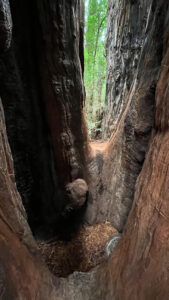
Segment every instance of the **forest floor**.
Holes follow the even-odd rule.
[[[96,224],[91,226],[86,225],[82,225],[77,235],[73,237],[70,241],[56,240],[43,241],[38,243],[39,249],[42,256],[49,268],[52,273],[56,276],[63,277],[67,276],[75,271],[84,272],[88,272],[88,271],[104,261],[106,258],[106,247],[107,243],[110,239],[117,231],[109,222],[100,224]],[[92,156],[96,156],[99,154],[104,152],[108,143],[102,140],[92,140],[90,144]]]
[[[100,140],[96,140],[91,142],[90,141],[90,145],[93,152],[99,152],[97,151],[101,152],[105,152],[103,151],[105,150],[108,143],[104,141]]]
[[[39,249],[44,259],[50,270],[54,275],[63,277],[67,276],[75,271],[84,272],[88,271],[102,262],[106,259],[106,245],[109,240],[113,234],[117,232],[115,228],[108,222],[101,224],[96,224],[92,226],[83,225],[80,230],[78,234],[72,240],[68,241],[54,240],[56,241],[47,241],[39,243]]]

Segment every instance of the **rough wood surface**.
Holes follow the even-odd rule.
[[[95,184],[102,194],[97,203],[95,198],[90,204],[94,214],[94,218],[102,218],[101,214],[103,210],[103,219],[106,215],[122,229],[126,217],[132,205],[122,237],[112,255],[108,261],[90,272],[86,273],[75,272],[66,279],[53,277],[41,261],[36,245],[26,220],[25,211],[16,188],[12,160],[7,138],[2,108],[0,104],[0,296],[2,300],[29,299],[44,300],[49,299],[68,300],[99,300],[167,300],[169,293],[169,220],[168,190],[169,150],[169,85],[168,81],[169,69],[169,4],[164,0],[157,1],[153,0],[151,8],[151,20],[147,30],[147,34],[135,80],[130,91],[123,114],[109,144],[103,152],[100,148],[95,151],[97,155],[94,162],[91,154],[91,164],[96,165],[97,171],[91,187],[91,191]],[[111,198],[116,197],[116,201],[111,203],[108,193]],[[4,43],[3,51],[7,49],[8,43]],[[62,1],[69,11],[68,2]],[[123,215],[121,208],[123,203],[125,210]],[[1,85],[0,94],[5,95]],[[78,3],[72,0],[70,4],[74,5]],[[52,11],[55,15],[55,6],[52,6]],[[48,2],[43,1],[39,5],[43,5]],[[120,218],[116,218],[115,205],[117,214]],[[99,189],[102,182],[103,188]],[[155,124],[152,123],[155,116]],[[105,181],[97,181],[103,178]],[[134,202],[131,204],[134,194]],[[144,1],[144,6],[148,2]]]
[[[148,37],[151,25],[153,21],[153,7],[155,5],[154,1],[150,0],[129,1],[123,0],[118,1],[114,0],[108,0],[108,8],[107,41],[106,46],[107,68],[106,106],[104,114],[103,131],[103,138],[106,139],[110,138],[115,127],[118,122],[120,114],[127,100],[134,78],[136,74],[138,65],[140,61],[142,50],[144,48],[145,40]]]
[[[95,158],[91,160],[89,166],[91,177],[89,188],[91,192],[91,199],[89,203],[87,215],[89,222],[104,222],[104,220],[110,221],[114,227],[121,231],[123,230],[128,214],[131,208],[134,196],[136,180],[142,168],[154,125],[155,103],[155,96],[156,86],[161,69],[162,56],[163,50],[163,39],[161,38],[168,30],[165,23],[165,19],[167,19],[167,12],[166,5],[163,0],[156,3],[152,1],[150,13],[152,15],[147,19],[148,27],[143,45],[141,50],[139,62],[127,99],[125,99],[126,104],[124,106],[121,115],[104,152],[96,153]],[[144,7],[143,11],[147,9],[147,1],[143,3],[137,2],[140,7]],[[128,1],[126,1],[124,7],[128,8]],[[130,18],[134,18],[132,12]],[[131,31],[129,26],[128,31]]]
[[[3,0],[1,4],[5,14],[0,14],[1,22],[1,37],[6,37],[6,44],[9,39],[8,34],[13,32],[11,45],[0,57],[0,93],[6,117],[6,123],[9,141],[14,161],[16,180],[17,186],[27,211],[32,230],[36,233],[49,230],[52,223],[54,225],[57,215],[61,214],[67,204],[68,198],[65,202],[65,185],[75,179],[86,177],[86,156],[88,152],[86,127],[83,115],[84,97],[84,90],[82,78],[83,74],[83,6],[81,1],[50,1],[50,5],[47,1],[22,1],[16,2],[11,0],[10,2]],[[11,8],[13,31],[11,31],[11,23],[4,21],[9,19]]]

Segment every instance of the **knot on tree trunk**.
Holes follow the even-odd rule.
[[[83,206],[87,199],[88,190],[88,186],[85,180],[81,179],[77,179],[72,182],[66,185],[66,193],[69,199],[69,203],[68,205],[72,210],[77,209]]]

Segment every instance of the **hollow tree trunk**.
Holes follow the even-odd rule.
[[[49,1],[20,1],[16,2],[11,0],[10,4],[13,23],[13,33],[11,46],[0,58],[0,93],[5,111],[7,130],[14,161],[17,186],[27,211],[32,230],[36,230],[42,226],[49,228],[64,208],[64,186],[78,177],[86,178],[86,169],[85,164],[87,152],[87,134],[83,114],[84,95],[83,90],[83,10],[81,1]],[[1,1],[4,6],[5,1]]]
[[[38,257],[36,245],[27,224],[25,211],[15,185],[11,153],[8,144],[2,107],[0,102],[0,254],[0,295],[2,299],[36,299],[41,300],[52,299],[68,299],[89,300],[101,299],[148,300],[152,299],[163,300],[168,299],[169,290],[168,251],[169,246],[168,225],[169,221],[168,190],[168,168],[169,162],[168,149],[169,129],[168,125],[169,113],[169,104],[168,100],[169,94],[168,82],[169,56],[169,6],[165,0],[157,0],[136,2],[140,7],[145,8],[150,4],[148,17],[146,38],[143,46],[137,71],[123,114],[105,153],[107,158],[102,166],[101,157],[97,158],[100,170],[105,181],[99,191],[104,191],[106,200],[106,187],[110,185],[109,196],[114,196],[118,199],[127,199],[131,186],[131,195],[135,192],[134,201],[121,240],[109,260],[105,263],[91,272],[85,274],[81,273],[75,273],[66,279],[54,278],[45,267]],[[0,1],[0,18],[4,21],[0,23],[1,61],[0,69],[5,77],[6,71],[2,68],[4,60],[11,63],[10,67],[12,73],[13,60],[10,56],[13,50],[9,48],[11,41],[11,32],[10,9],[8,1]],[[18,91],[18,85],[14,82],[2,80],[2,75],[0,94],[7,99],[8,90],[11,96],[18,98],[14,91]],[[8,125],[8,136],[13,126],[9,121],[14,107],[8,106],[3,99],[3,105],[6,106],[5,114],[9,119],[5,121]],[[114,205],[107,201],[110,211],[109,218]],[[46,120],[43,126],[48,123],[48,130],[53,128],[50,122]],[[136,178],[143,162],[143,167],[135,185]],[[70,10],[71,5],[66,5],[66,12]],[[45,2],[38,3],[42,9]],[[13,78],[17,77],[20,72],[16,72]],[[45,115],[46,108],[39,116]],[[100,202],[99,209],[104,208]],[[148,149],[145,161],[144,157],[147,149]],[[20,132],[18,126],[15,132]],[[155,124],[152,122],[155,115]],[[71,15],[75,16],[73,9]],[[25,125],[27,120],[23,118]],[[72,5],[77,2],[71,1]],[[42,79],[45,74],[41,73]],[[15,154],[15,165],[17,162]],[[115,161],[119,162],[118,167]],[[130,186],[126,187],[127,182]]]
[[[152,8],[152,1],[132,1],[127,1],[123,0],[117,1],[108,0],[108,21],[106,50],[107,64],[107,75],[105,117],[103,128],[103,138],[105,139],[110,138],[113,131],[118,121],[121,112],[125,103],[126,103],[133,80],[136,73],[138,64],[140,60],[140,55],[144,46],[145,38],[148,34],[152,16],[151,12]]]
[[[124,19],[127,15],[129,27],[126,27],[132,36],[134,40],[137,39],[138,33],[135,27],[130,28],[130,23],[136,20],[139,29],[142,25],[143,18],[147,17],[146,26],[141,35],[144,42],[141,49],[139,64],[134,77],[130,91],[123,107],[123,111],[108,143],[105,153],[97,153],[94,159],[89,166],[91,175],[90,188],[92,196],[92,200],[89,204],[87,213],[89,222],[93,223],[97,222],[110,221],[114,227],[121,231],[123,230],[125,223],[133,202],[136,181],[142,167],[148,147],[154,125],[155,101],[155,97],[156,85],[160,74],[163,49],[163,42],[162,38],[165,19],[165,4],[162,2],[157,3],[154,1],[134,3],[125,1],[123,9],[117,19]],[[109,45],[114,36],[112,31],[112,36],[107,36]],[[130,56],[132,56],[133,50],[131,46],[128,50]],[[111,8],[110,11],[113,15],[108,17],[114,20],[115,16]],[[125,71],[129,72],[130,68],[127,63]],[[118,56],[121,49],[117,48]],[[121,45],[120,37],[118,43]],[[108,118],[110,111],[107,112]],[[138,14],[136,18],[135,12]]]

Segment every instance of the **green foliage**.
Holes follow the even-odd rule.
[[[106,64],[105,43],[106,37],[107,15],[107,0],[85,0],[86,12],[85,19],[86,17],[85,36],[85,53],[84,51],[85,59],[85,71],[84,76],[86,92],[86,105],[87,117],[89,129],[93,128],[96,121],[96,111],[104,104],[105,100],[106,71]]]

